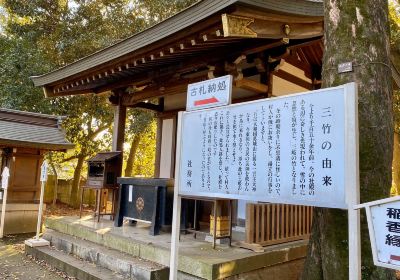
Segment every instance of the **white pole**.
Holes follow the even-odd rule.
[[[173,215],[171,241],[170,269],[169,280],[177,280],[178,268],[179,242],[180,229],[181,215],[181,198],[179,195],[180,178],[181,146],[181,132],[182,120],[183,112],[179,112],[178,116],[177,133],[176,159],[175,170],[174,196]]]
[[[346,164],[345,168],[346,186],[346,193],[348,209],[348,236],[349,258],[349,280],[361,280],[361,241],[360,214],[359,210],[355,210],[354,207],[359,204],[360,198],[359,167],[359,142],[358,119],[358,101],[357,86],[354,82],[346,85],[345,98],[346,118],[345,123],[346,151]]]
[[[4,192],[3,196],[2,209],[0,224],[0,238],[3,238],[4,234],[5,215],[6,209],[7,197],[7,193],[9,182],[9,178],[10,174],[9,169],[8,167],[4,167],[2,174],[1,189],[2,187]]]
[[[348,214],[349,246],[349,280],[361,280],[361,246],[360,237],[361,239],[360,230],[360,215],[359,210],[348,209]]]
[[[50,245],[49,241],[39,238],[39,237],[41,230],[42,219],[43,211],[43,206],[44,190],[45,184],[47,180],[47,163],[44,161],[41,167],[41,175],[40,177],[41,185],[40,200],[38,214],[37,227],[36,234],[35,238],[30,239],[25,241],[25,244],[30,247],[33,247],[46,246]]]
[[[3,238],[4,234],[4,230],[5,216],[6,209],[7,195],[7,188],[5,188],[4,191],[3,195],[2,208],[1,218],[0,227],[0,238]]]
[[[40,201],[38,215],[37,227],[36,234],[36,240],[39,240],[39,235],[41,231],[42,216],[43,210],[43,205],[44,193],[44,189],[45,181],[41,181],[41,186]]]
[[[174,194],[175,199],[174,197],[173,219],[172,229],[171,244],[170,269],[170,274],[169,279],[173,280],[177,280],[178,267],[179,245],[180,224],[181,208],[181,197],[178,195]]]

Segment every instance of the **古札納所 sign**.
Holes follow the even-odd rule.
[[[355,184],[357,172],[350,169],[356,166],[356,128],[357,108],[355,84],[351,83],[343,86],[276,98],[266,99],[210,109],[183,113],[181,130],[179,180],[179,194],[193,196],[230,198],[268,202],[308,205],[324,207],[347,208],[345,190],[354,188],[349,182]]]
[[[400,267],[400,196],[370,202],[356,206],[355,209],[365,207],[366,211],[373,258],[375,265],[394,269],[398,270]]]
[[[233,79],[231,75],[224,76],[188,85],[187,98],[186,110],[189,111],[227,105],[231,104],[232,84],[232,79]]]

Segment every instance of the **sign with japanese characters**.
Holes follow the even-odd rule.
[[[349,174],[345,169],[351,166],[356,166],[356,156],[347,157],[347,153],[356,153],[355,149],[348,149],[346,139],[356,139],[355,129],[346,129],[349,121],[354,124],[356,116],[356,96],[355,83],[343,86],[276,98],[266,99],[210,109],[183,113],[181,123],[180,161],[179,172],[179,195],[228,198],[268,202],[307,205],[337,208],[347,208],[345,190],[354,186],[346,186],[346,182],[355,182],[347,176],[357,176],[356,172]]]
[[[46,182],[48,177],[48,165],[46,161],[43,161],[42,165],[41,166],[41,170],[40,181],[42,182]]]
[[[220,77],[188,85],[187,98],[186,110],[189,111],[227,105],[231,104],[232,82],[232,78],[231,74],[226,76]]]
[[[8,167],[4,167],[2,174],[2,180],[1,185],[2,189],[7,189],[9,184],[9,180],[10,174],[9,169]]]
[[[370,236],[374,262],[378,266],[386,267],[399,270],[400,266],[400,196],[391,198],[367,203],[364,205],[359,205],[366,208]]]

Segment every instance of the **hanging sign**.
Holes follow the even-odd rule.
[[[193,196],[228,198],[268,202],[294,204],[348,209],[344,190],[355,188],[348,183],[356,181],[357,172],[351,168],[356,167],[356,131],[355,127],[357,105],[356,100],[355,83],[343,86],[283,97],[267,99],[204,110],[184,112],[182,118],[181,149],[179,194]]]
[[[186,110],[189,111],[208,108],[226,105],[231,104],[232,84],[233,77],[230,75],[225,76],[216,78],[188,85],[187,98]]]
[[[41,166],[41,171],[40,180],[41,182],[45,182],[47,181],[48,173],[48,165],[46,161],[43,161],[42,165]]]
[[[10,174],[9,169],[8,167],[4,167],[2,174],[2,180],[1,185],[2,189],[7,189],[9,184],[9,178]]]
[[[357,209],[364,207],[366,209],[369,232],[374,262],[375,265],[400,270],[400,196],[390,198],[367,203],[354,207]]]

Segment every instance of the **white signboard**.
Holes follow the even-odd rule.
[[[2,181],[1,185],[2,189],[7,189],[9,184],[9,178],[10,174],[9,169],[8,167],[4,167],[2,174]]]
[[[400,196],[391,198],[375,201],[360,205],[356,208],[364,207],[366,208],[372,251],[375,265],[400,270]]]
[[[232,82],[232,78],[231,74],[226,76],[220,77],[188,85],[186,110],[189,111],[227,105],[231,104]]]
[[[46,161],[43,161],[42,165],[41,166],[41,172],[40,181],[42,182],[46,182],[47,180],[48,166]]]
[[[268,202],[308,205],[337,208],[347,208],[345,188],[354,189],[349,182],[356,182],[357,172],[345,171],[356,166],[356,149],[347,147],[347,140],[356,141],[356,96],[355,83],[343,86],[277,98],[266,99],[200,111],[184,112],[182,116],[181,139],[180,146],[179,195],[228,198]]]

